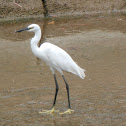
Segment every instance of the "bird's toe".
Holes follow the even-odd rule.
[[[51,110],[41,110],[43,111],[38,113],[43,114],[49,114],[58,113],[59,111],[60,110],[55,110],[54,106]]]
[[[66,111],[58,114],[64,115],[62,114],[71,114],[75,111],[74,110],[69,109]]]

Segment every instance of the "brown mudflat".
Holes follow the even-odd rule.
[[[120,16],[118,17],[104,17],[85,19],[85,18],[68,20],[58,20],[51,23],[46,22],[44,29],[43,26],[43,21],[16,24],[12,25],[0,25],[0,32],[0,125],[3,126],[74,126],[122,126],[126,125],[126,27],[125,29],[126,24],[125,17]],[[16,33],[14,31],[25,27],[32,23],[36,23],[40,25],[44,32],[44,39],[59,46],[68,52],[77,63],[80,66],[86,70],[86,77],[83,81],[78,77],[69,73],[63,72],[70,86],[71,107],[76,111],[71,115],[61,115],[57,114],[53,115],[39,114],[42,109],[51,109],[53,101],[55,89],[55,86],[52,74],[48,66],[33,55],[31,51],[29,42],[33,34],[25,32],[21,33]],[[59,73],[57,72],[57,77],[60,89],[58,95],[56,108],[62,112],[67,110],[67,98],[65,85]]]

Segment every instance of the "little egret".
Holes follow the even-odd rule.
[[[68,110],[59,114],[70,114],[75,111],[73,110],[71,110],[70,100],[69,91],[69,86],[64,76],[63,71],[66,71],[74,74],[78,76],[82,79],[86,78],[85,77],[85,70],[79,67],[73,60],[68,53],[67,54],[64,50],[57,46],[47,42],[45,42],[39,47],[38,48],[38,44],[41,38],[41,31],[40,27],[36,24],[32,24],[27,27],[23,29],[17,31],[15,32],[20,32],[25,31],[34,32],[35,34],[35,35],[31,40],[30,45],[31,43],[31,49],[34,55],[40,59],[42,59],[50,68],[54,77],[56,88],[54,100],[52,109],[50,110],[44,110],[41,112],[39,113],[45,113],[50,114],[54,112],[58,112],[58,110],[55,110],[55,108],[56,100],[59,88],[56,77],[55,73],[55,69],[56,70],[61,74],[66,85],[67,94],[68,100]]]

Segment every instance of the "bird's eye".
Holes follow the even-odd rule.
[[[29,30],[34,28],[35,27],[30,27]]]

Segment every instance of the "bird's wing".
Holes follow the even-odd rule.
[[[48,51],[48,58],[52,64],[54,68],[55,67],[60,68],[62,70],[69,72],[71,72],[75,74],[74,69],[74,68],[76,64],[73,60],[68,53],[67,53],[62,49],[54,45],[52,45],[50,49]]]
[[[42,44],[41,50],[43,50],[43,54],[45,55],[46,62],[49,66],[54,68],[60,72],[62,75],[62,70],[69,72],[70,72],[77,75],[81,78],[84,79],[85,75],[84,72],[85,70],[79,67],[73,60],[67,52],[66,52],[62,49],[57,46],[54,45],[50,43],[46,43]]]

